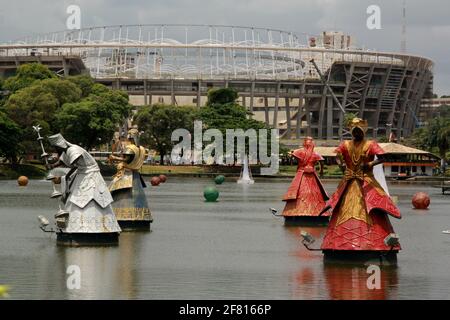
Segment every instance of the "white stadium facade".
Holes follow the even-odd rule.
[[[133,104],[169,103],[179,105],[196,105],[200,108],[205,102],[209,88],[231,87],[239,92],[239,102],[252,112],[253,117],[279,129],[284,139],[297,138],[308,135],[318,139],[339,139],[342,132],[344,116],[341,107],[347,112],[355,113],[369,121],[369,135],[375,138],[394,134],[398,137],[408,136],[419,123],[417,118],[421,99],[432,94],[433,74],[433,62],[427,58],[413,55],[365,50],[353,47],[352,38],[339,32],[326,32],[316,37],[279,30],[248,27],[213,25],[124,25],[96,27],[49,33],[0,44],[0,76],[6,77],[14,73],[19,64],[36,61],[42,62],[61,75],[88,73],[98,82],[115,89],[122,89],[127,91]]]

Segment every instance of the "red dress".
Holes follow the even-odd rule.
[[[301,216],[319,216],[319,214],[324,207],[328,197],[315,171],[314,165],[320,160],[324,159],[312,150],[298,149],[293,152],[293,154],[298,160],[298,166],[296,175],[282,201],[287,201],[282,215],[286,217]]]
[[[362,171],[361,165],[374,160],[374,156],[385,153],[375,141],[364,140],[358,147],[351,141],[345,141],[336,149],[337,153],[342,155],[346,165],[346,170],[343,179],[327,204],[331,207],[332,215],[328,228],[321,247],[322,250],[348,250],[377,251],[400,250],[400,244],[392,248],[383,243],[386,236],[394,232],[387,215],[389,214],[396,218],[401,218],[400,212],[373,176],[372,170]]]

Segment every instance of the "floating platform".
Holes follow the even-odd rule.
[[[329,217],[327,216],[284,216],[285,222],[284,221],[285,226],[327,226],[329,222]]]
[[[122,231],[150,231],[150,228],[152,221],[148,220],[118,220],[118,223]]]
[[[118,245],[119,241],[119,233],[115,232],[109,233],[75,233],[57,232],[57,244],[65,246],[114,246]]]
[[[384,251],[356,251],[344,250],[323,250],[325,263],[335,264],[337,263],[342,264],[363,265],[367,265],[372,264],[376,265],[397,266],[397,256],[398,250]]]

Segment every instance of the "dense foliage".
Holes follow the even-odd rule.
[[[181,107],[170,105],[157,104],[155,105],[147,106],[140,109],[135,116],[135,121],[142,132],[141,138],[141,143],[148,145],[149,147],[158,151],[161,156],[160,159],[161,165],[163,162],[163,156],[167,154],[172,150],[173,144],[171,140],[173,130],[184,128],[190,131],[188,132],[193,132],[193,123],[195,115],[195,109],[191,107]]]
[[[44,65],[36,63],[21,65],[17,70],[16,75],[5,80],[2,84],[2,91],[4,95],[0,107],[0,121],[2,126],[1,135],[2,141],[9,141],[14,144],[14,148],[10,148],[6,155],[3,149],[0,156],[7,157],[13,162],[24,152],[40,152],[40,146],[36,140],[37,136],[32,127],[39,124],[42,128],[41,134],[43,136],[60,132],[70,141],[89,149],[102,143],[109,142],[117,126],[129,115],[131,108],[128,102],[128,95],[124,92],[110,89],[100,84],[96,84],[91,77],[84,75],[62,78],[58,77]]]

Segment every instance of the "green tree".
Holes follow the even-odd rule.
[[[196,119],[201,120],[205,130],[212,128],[220,130],[223,135],[224,149],[226,142],[226,129],[242,129],[244,132],[250,129],[255,129],[258,139],[262,139],[259,135],[259,129],[269,129],[264,122],[249,118],[250,113],[246,109],[246,108],[235,102],[238,96],[237,92],[231,88],[223,88],[221,89],[213,89],[208,92],[208,100],[205,107],[201,108],[196,115]],[[267,131],[268,151],[271,152],[271,139],[270,130]],[[248,139],[246,139],[246,153],[248,153]],[[241,151],[236,149],[235,155]]]
[[[141,136],[141,142],[149,145],[149,147],[158,151],[161,156],[160,163],[163,164],[163,156],[167,154],[173,147],[173,143],[171,140],[172,133],[174,130],[183,128],[192,132],[193,128],[193,123],[195,112],[193,107],[181,107],[170,105],[157,104],[154,105],[142,107],[137,113],[134,118],[136,123],[143,132]]]
[[[87,75],[78,75],[74,76],[66,77],[68,78],[66,79],[73,83],[79,88],[81,89],[81,94],[82,98],[87,97],[92,93],[92,90],[95,84],[94,80],[91,76]],[[99,85],[101,86],[106,88],[105,86]]]
[[[222,88],[218,89],[210,89],[208,92],[207,96],[208,100],[206,106],[210,106],[214,104],[222,104],[235,103],[238,97],[238,95],[237,91],[231,88]]]
[[[11,163],[15,163],[20,152],[21,131],[18,125],[12,120],[4,113],[0,111],[0,157],[4,157],[8,159]]]
[[[433,119],[430,123],[428,127],[427,144],[431,147],[437,147],[439,151],[440,156],[446,161],[446,154],[449,149],[450,145],[450,117],[446,118],[442,117],[438,117]]]
[[[122,91],[111,90],[101,85],[106,90],[96,90],[96,94],[92,93],[87,97],[78,102],[64,104],[60,110],[56,113],[56,123],[61,132],[67,139],[88,149],[110,141],[117,127],[131,113],[131,107],[128,102],[128,95]]]
[[[450,114],[448,106],[441,106],[439,110],[439,116],[434,118],[430,122],[429,120],[428,126],[417,129],[414,133],[411,139],[413,145],[427,150],[431,152],[437,150],[441,158],[446,162],[447,160],[447,154],[450,148]]]
[[[32,151],[38,151],[39,146],[36,140],[36,134],[32,127],[38,124],[43,128],[42,134],[46,135],[57,130],[55,123],[55,115],[61,106],[66,103],[79,101],[81,97],[81,90],[74,84],[66,80],[54,78],[34,82],[29,86],[21,89],[10,95],[5,104],[4,109],[7,114],[19,127],[22,133],[22,138],[21,145],[23,150]]]
[[[5,80],[3,87],[7,90],[13,93],[19,90],[29,86],[33,84],[37,80],[42,80],[46,79],[57,78],[55,74],[44,65],[39,63],[32,63],[28,64],[23,64],[17,68],[16,75]]]

